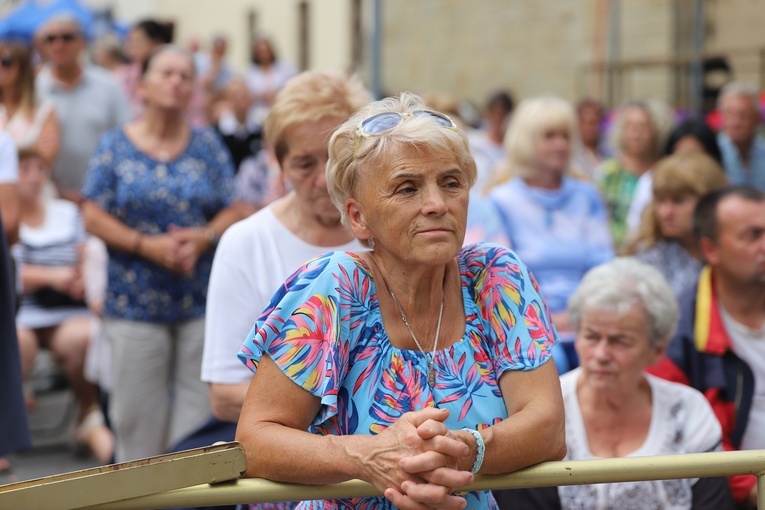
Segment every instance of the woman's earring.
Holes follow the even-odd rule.
[[[370,249],[374,249],[374,244],[375,246],[374,239],[375,238],[370,238],[367,240]]]

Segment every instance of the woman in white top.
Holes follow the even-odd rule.
[[[34,74],[29,47],[3,42],[0,45],[0,131],[8,132],[19,149],[34,148],[44,158],[46,165],[52,165],[58,153],[60,135],[58,122],[53,103],[49,101],[38,102],[35,93]]]
[[[581,367],[561,377],[566,419],[567,460],[647,456],[721,451],[721,428],[708,402],[701,393],[689,387],[660,379],[645,373],[644,369],[660,360],[675,330],[680,313],[672,289],[658,270],[633,258],[619,258],[590,270],[569,301],[569,315],[577,330],[575,347],[581,361]],[[706,509],[722,510],[734,508],[726,478],[702,478],[570,486],[497,492],[500,508],[657,510]]]
[[[246,80],[253,97],[253,114],[255,118],[262,122],[265,118],[273,103],[277,93],[295,74],[294,68],[287,62],[278,58],[272,43],[268,38],[261,36],[255,36],[252,41],[251,52],[252,64],[246,73]]]
[[[11,249],[17,264],[22,293],[16,321],[23,378],[27,378],[40,347],[48,348],[58,360],[77,399],[79,408],[77,441],[90,449],[101,462],[106,463],[110,460],[112,451],[112,435],[104,423],[96,387],[85,380],[83,373],[84,362],[90,334],[91,318],[83,300],[85,287],[81,267],[82,252],[86,238],[83,222],[77,206],[70,201],[45,198],[42,191],[49,178],[49,169],[40,153],[24,148],[19,154],[19,191],[21,206],[19,242]]]

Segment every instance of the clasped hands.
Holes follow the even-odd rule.
[[[415,510],[436,508],[460,510],[465,508],[466,502],[464,498],[452,494],[454,490],[467,486],[473,482],[473,474],[464,467],[472,465],[475,449],[469,446],[472,435],[459,431],[449,430],[444,423],[450,414],[447,409],[428,408],[404,414],[396,423],[374,438],[380,439],[370,466],[369,480],[384,491],[384,496],[400,509]]]
[[[170,225],[167,233],[158,235],[146,236],[142,239],[140,254],[161,267],[182,275],[188,275],[194,268],[200,255],[209,248],[209,237],[205,228],[193,227],[181,227]]]

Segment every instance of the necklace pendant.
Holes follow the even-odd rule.
[[[434,368],[431,366],[428,371],[427,377],[428,385],[432,388],[435,386],[436,382],[436,376]]]

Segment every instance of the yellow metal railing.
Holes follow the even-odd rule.
[[[726,452],[576,461],[547,462],[506,475],[477,477],[470,489],[482,490],[655,480],[714,477],[748,474],[757,475],[758,499],[758,508],[765,509],[765,450]],[[373,496],[381,495],[378,490],[365,482],[354,480],[334,485],[312,486],[285,484],[256,479],[240,479],[231,482],[209,485],[198,485],[101,505],[85,507],[89,510],[120,510],[222,505],[246,502],[251,503]]]

